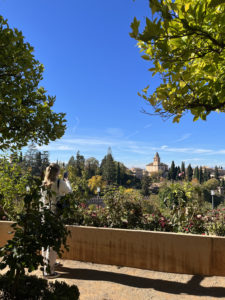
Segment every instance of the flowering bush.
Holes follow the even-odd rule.
[[[207,216],[206,217],[207,229],[209,233],[210,234],[214,234],[220,236],[225,236],[225,208],[221,208],[223,209],[216,209],[208,212]]]
[[[159,231],[164,231],[168,232],[172,231],[172,225],[170,219],[163,216],[159,211],[158,213],[148,214],[144,214],[142,220],[142,229],[146,230]]]
[[[118,190],[112,190],[107,192],[104,197],[104,201],[106,205],[106,209],[108,216],[108,222],[110,223],[110,227],[129,228],[136,228],[141,226],[141,222],[143,213],[141,202],[142,197],[137,191],[133,190],[127,190],[123,188],[119,188]]]
[[[68,215],[69,217],[66,221],[67,224],[73,224],[87,226],[136,229],[171,232],[177,232],[197,234],[211,234],[225,236],[225,209],[223,208],[211,211],[211,210],[206,211],[197,200],[191,200],[192,193],[188,187],[184,187],[188,189],[185,192],[185,199],[182,199],[183,192],[178,191],[176,194],[177,195],[176,200],[170,208],[168,207],[163,214],[161,209],[155,207],[154,212],[148,213],[145,209],[146,204],[143,200],[143,197],[136,190],[126,190],[122,188],[113,188],[112,190],[108,190],[104,197],[105,207],[100,207],[96,205],[92,205],[88,206],[77,197],[75,193],[69,197],[74,197],[71,201]]]

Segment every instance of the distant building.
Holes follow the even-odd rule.
[[[210,177],[213,178],[215,177],[215,168],[212,168],[207,166],[203,166],[202,169],[204,173],[206,171],[210,173]],[[225,171],[222,167],[218,167],[219,178],[221,179],[225,179]]]
[[[134,167],[130,169],[134,176],[135,176],[140,179],[143,177],[145,171],[143,169],[139,168],[136,168]]]
[[[154,157],[154,161],[153,162],[148,164],[147,166],[146,164],[146,170],[148,173],[148,175],[150,175],[154,173],[162,173],[162,177],[163,176],[167,173],[168,169],[168,165],[165,164],[160,162],[160,158],[158,153],[157,151]]]

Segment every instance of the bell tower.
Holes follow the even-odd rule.
[[[160,158],[158,152],[156,152],[156,155],[155,153],[153,164],[155,165],[159,165],[160,163]]]

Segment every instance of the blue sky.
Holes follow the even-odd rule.
[[[224,114],[212,113],[206,122],[198,121],[193,123],[190,115],[185,116],[178,124],[173,124],[172,120],[164,121],[156,116],[151,116],[141,113],[142,108],[151,111],[150,107],[136,94],[149,84],[152,90],[159,84],[159,80],[151,75],[148,71],[152,64],[142,59],[135,41],[129,37],[130,24],[135,16],[143,22],[145,16],[149,15],[148,0],[116,0],[112,1],[100,0],[19,0],[0,0],[1,13],[8,21],[11,27],[16,27],[22,31],[26,39],[35,49],[35,57],[45,66],[44,79],[42,83],[50,95],[56,95],[55,111],[67,113],[67,130],[63,138],[46,146],[42,146],[40,150],[49,150],[51,161],[59,160],[67,162],[71,155],[75,155],[78,150],[87,158],[93,156],[101,161],[110,145],[115,160],[123,162],[128,167],[143,167],[153,160],[154,153],[158,151],[163,162],[170,165],[173,159],[177,165],[184,161],[188,164],[213,166],[218,165],[225,167]]]

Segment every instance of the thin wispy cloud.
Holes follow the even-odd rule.
[[[124,138],[127,139],[128,139],[135,136],[136,135],[141,131],[138,130],[136,130],[130,134],[129,135]]]
[[[225,154],[225,150],[223,149],[224,150],[220,150],[219,149],[218,154]]]
[[[150,123],[148,124],[147,124],[140,130],[136,130],[125,137],[125,139],[130,139],[130,138],[135,136],[141,132],[141,130],[146,129],[151,127],[153,125]]]
[[[188,134],[183,134],[185,135],[181,136],[182,137],[175,141],[176,142],[180,142],[188,139],[191,135],[191,133],[186,133]]]
[[[168,146],[166,145],[164,145],[159,148],[163,150],[168,148]]]
[[[105,132],[111,136],[116,138],[120,138],[124,136],[124,133],[122,129],[118,128],[107,128]]]
[[[68,126],[67,132],[72,132],[70,133],[74,134],[76,133],[80,123],[80,120],[78,116],[75,116],[73,120],[69,122],[68,123],[67,127]]]
[[[187,162],[197,162],[205,159],[201,158],[191,158],[189,159],[185,159],[182,161]]]
[[[88,145],[93,146],[97,146],[101,145],[101,146],[105,145],[107,146],[111,146],[115,145],[115,142],[112,140],[108,140],[104,138],[99,138],[86,137],[82,138],[76,138],[66,139],[62,139],[62,143],[67,144],[71,144],[79,146]]]
[[[145,129],[146,129],[152,126],[151,122],[150,124],[145,125],[144,128]]]
[[[166,152],[183,153],[196,153],[203,154],[218,153],[218,151],[214,151],[209,149],[203,149],[193,148],[189,148],[183,147],[185,148],[180,147],[182,148],[176,147],[169,147],[164,145],[164,146],[159,147],[161,148],[159,149]]]
[[[148,163],[153,159],[155,152],[159,152],[160,156],[162,157],[162,161],[170,165],[172,160],[179,161],[184,161],[188,163],[192,162],[198,164],[212,165],[214,160],[213,155],[214,155],[218,162],[220,156],[223,161],[223,156],[225,153],[225,149],[215,149],[192,147],[172,147],[168,145],[159,145],[155,142],[150,143],[150,142],[137,141],[133,139],[126,139],[122,137],[97,136],[95,137],[86,136],[72,137],[67,136],[67,137],[55,142],[53,142],[46,146],[37,147],[41,151],[49,151],[53,158],[63,157],[63,160],[66,156],[65,153],[67,153],[67,160],[79,150],[86,157],[94,156],[100,160],[106,155],[108,147],[112,147],[113,154],[115,159],[125,163],[125,161],[127,166],[135,166],[140,167]],[[221,161],[218,165],[224,165]]]
[[[96,147],[111,146],[127,152],[139,153],[142,154],[149,155],[152,151],[169,152],[176,154],[176,153],[191,154],[199,154],[204,155],[221,154],[221,155],[225,154],[225,149],[216,149],[218,150],[189,147],[170,147],[167,145],[158,146],[147,144],[149,143],[128,140],[121,138],[114,138],[108,139],[104,137],[84,137],[82,138],[68,138],[62,139],[58,142],[52,142],[50,145],[38,147],[39,150],[47,149],[53,151],[59,151],[72,150],[76,147],[82,147],[80,146],[89,147],[87,146]]]

